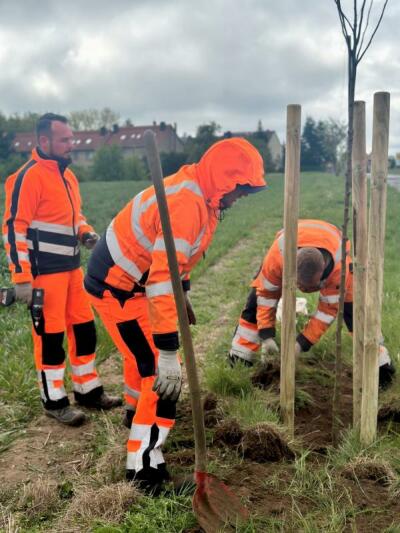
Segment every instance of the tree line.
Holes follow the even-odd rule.
[[[343,169],[345,147],[344,143],[346,130],[345,124],[332,119],[315,121],[312,117],[307,117],[302,132],[301,169],[305,171],[329,171],[339,174]],[[145,159],[134,155],[125,158],[121,149],[118,145],[102,146],[95,152],[91,166],[73,166],[80,181],[99,180],[149,180],[149,173]],[[162,153],[161,160],[164,174],[168,175],[175,172],[180,166],[198,161],[202,154],[216,141],[232,135],[229,131],[221,132],[221,126],[214,121],[198,126],[195,136],[184,136],[184,152]],[[4,181],[6,177],[24,163],[25,158],[13,149],[13,140],[16,133],[33,131],[39,114],[31,112],[7,116],[0,112],[0,180]],[[113,125],[121,121],[117,113],[108,108],[101,110],[91,109],[71,112],[68,117],[73,130],[97,130],[101,128],[112,129]],[[260,120],[254,133],[247,133],[246,138],[261,152],[267,172],[284,171],[284,145],[281,158],[274,160],[267,144],[267,133],[263,128]],[[132,122],[128,119],[124,124],[132,126]]]

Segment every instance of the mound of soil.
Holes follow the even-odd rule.
[[[357,481],[360,480],[371,480],[383,486],[390,486],[396,479],[396,475],[390,465],[382,461],[375,461],[368,459],[359,459],[358,461],[351,463],[345,467],[342,474],[345,478]]]
[[[217,428],[214,435],[214,442],[226,444],[230,446],[235,446],[239,445],[242,439],[243,435],[243,431],[236,419],[229,419],[222,422]]]
[[[215,410],[218,406],[218,399],[217,395],[211,392],[207,393],[203,400],[203,407],[204,411],[211,411]]]
[[[400,422],[400,406],[384,405],[379,409],[378,414],[378,421],[381,422],[391,421],[396,422]]]
[[[259,424],[251,428],[247,429],[244,433],[241,443],[241,447],[243,452],[243,457],[259,463],[270,462],[275,462],[283,460],[293,460],[296,456],[287,443],[275,428],[267,424]]]
[[[251,377],[253,385],[263,389],[265,389],[275,384],[279,385],[280,375],[280,363],[275,361],[269,361],[261,366]]]

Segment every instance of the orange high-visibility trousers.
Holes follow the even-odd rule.
[[[124,392],[126,404],[136,409],[127,444],[127,471],[135,474],[142,470],[157,469],[165,465],[162,449],[169,432],[175,423],[176,403],[170,400],[161,400],[152,389],[155,378],[155,370],[157,366],[158,352],[154,344],[151,332],[148,307],[148,301],[145,295],[141,293],[136,294],[122,304],[106,290],[102,299],[90,295],[90,300],[123,358],[124,374]]]
[[[65,352],[63,346],[64,331],[66,330],[68,343],[68,353],[71,366],[73,390],[76,400],[80,403],[88,403],[99,396],[103,391],[95,366],[95,356],[96,336],[93,313],[86,293],[83,287],[83,270],[79,268],[71,271],[51,274],[39,275],[33,280],[33,287],[44,289],[44,296],[43,315],[40,323],[32,329],[35,362],[42,400],[46,409],[58,409],[70,404],[64,387],[65,361]]]

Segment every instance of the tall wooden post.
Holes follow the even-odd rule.
[[[285,165],[284,223],[283,289],[282,293],[283,301],[281,339],[281,366],[280,389],[280,405],[283,421],[293,436],[294,432],[295,369],[296,310],[296,278],[297,232],[299,204],[301,117],[301,105],[287,105],[287,112],[286,150]]]
[[[352,162],[352,188],[353,194],[352,198],[353,214],[353,269],[354,273],[353,284],[353,424],[359,431],[361,415],[361,403],[364,345],[365,301],[367,258],[367,240],[368,236],[367,217],[368,208],[366,170],[367,162],[366,147],[365,102],[357,101],[354,108],[354,128]]]
[[[371,185],[371,198],[368,234],[368,262],[365,312],[364,355],[361,414],[360,438],[363,445],[370,445],[376,438],[378,402],[378,367],[379,345],[381,334],[381,315],[383,288],[384,245],[385,233],[388,154],[390,94],[381,92],[374,94],[373,134]]]

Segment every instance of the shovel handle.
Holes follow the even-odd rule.
[[[144,134],[144,143],[149,167],[155,190],[166,249],[174,296],[176,305],[185,361],[190,394],[194,429],[195,449],[195,471],[206,472],[206,443],[203,410],[201,399],[199,382],[192,340],[186,306],[179,270],[174,240],[171,228],[170,220],[166,197],[160,160],[154,133],[148,129]]]

